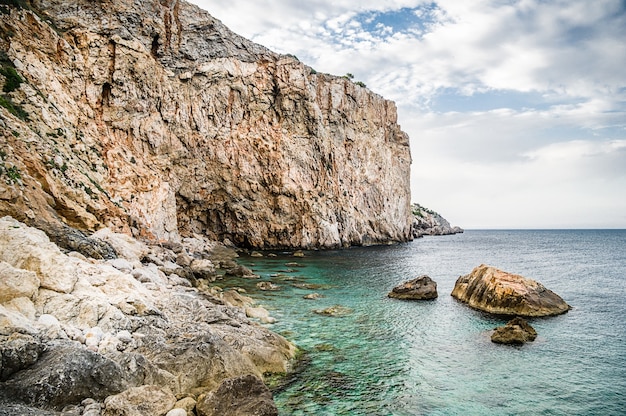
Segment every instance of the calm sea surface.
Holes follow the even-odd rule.
[[[306,351],[306,365],[288,384],[273,393],[282,415],[626,415],[626,230],[566,231],[468,231],[456,236],[428,237],[403,245],[306,253],[305,259],[285,256],[241,259],[263,278],[282,287],[277,292],[261,292],[255,289],[256,281],[235,280],[224,282],[227,286],[244,286],[278,321],[269,328],[285,336]],[[573,308],[569,313],[555,317],[529,320],[538,333],[537,341],[519,347],[497,345],[490,342],[491,330],[507,320],[475,311],[456,301],[449,295],[457,278],[483,263],[537,280],[564,298]],[[438,283],[439,298],[433,301],[413,302],[389,299],[386,295],[395,285],[425,273]],[[342,317],[320,316],[313,311],[335,305],[350,308],[351,313]],[[305,300],[302,296],[315,292],[325,296],[317,300]],[[299,262],[304,267],[288,267],[286,262]]]

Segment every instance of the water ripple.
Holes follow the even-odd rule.
[[[626,304],[626,231],[469,231],[457,236],[421,239],[406,245],[312,253],[297,261],[305,266],[295,271],[283,272],[290,257],[243,259],[265,280],[273,281],[284,288],[279,292],[257,292],[254,283],[237,280],[226,283],[244,287],[263,303],[279,321],[270,328],[282,333],[308,352],[310,363],[294,382],[274,395],[282,415],[619,415],[626,407]],[[575,307],[567,315],[530,321],[540,335],[535,342],[519,347],[508,347],[490,343],[490,331],[504,321],[470,309],[448,296],[457,278],[483,262],[539,280]],[[439,298],[429,302],[412,302],[389,299],[385,295],[393,286],[421,274],[428,274],[438,282]],[[351,308],[352,313],[342,317],[317,316],[313,311],[335,305]],[[325,298],[313,301],[301,299],[310,291],[317,284]],[[284,283],[295,279],[300,283],[298,288]]]

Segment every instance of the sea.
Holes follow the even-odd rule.
[[[242,287],[278,321],[267,326],[296,344],[303,351],[299,368],[274,386],[273,394],[281,415],[626,415],[626,230],[468,230],[463,234],[422,238],[409,243],[386,246],[305,252],[305,258],[296,258],[290,253],[273,252],[276,257],[241,257],[241,261],[262,277],[258,280],[236,279],[222,282],[226,287]],[[536,280],[562,297],[572,308],[568,313],[553,317],[528,319],[539,335],[535,341],[521,346],[498,345],[489,341],[493,329],[506,323],[507,318],[476,311],[450,297],[456,279],[483,263]],[[424,274],[437,281],[439,297],[432,301],[405,301],[388,298],[387,293],[396,285]],[[269,281],[280,287],[275,291],[259,291],[255,285],[260,281]],[[315,312],[337,305],[340,316],[327,316]],[[302,298],[311,292],[324,296],[315,300]]]

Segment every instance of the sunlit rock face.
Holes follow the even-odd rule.
[[[254,248],[299,247],[304,248],[378,244],[411,239],[410,172],[409,137],[399,128],[395,104],[342,77],[320,74],[290,56],[279,55],[230,32],[220,21],[184,1],[76,1],[32,0],[33,11],[11,7],[9,14],[0,15],[1,47],[7,57],[2,67],[14,67],[24,82],[7,96],[26,113],[14,115],[0,107],[4,165],[18,169],[20,178],[0,181],[0,211],[32,224],[62,222],[87,231],[106,227],[147,239],[173,241],[196,233]]]
[[[494,267],[483,264],[475,268],[468,274],[458,278],[450,295],[476,309],[499,315],[512,315],[530,317],[558,315],[568,312],[570,307],[561,297],[535,280],[500,270]]]

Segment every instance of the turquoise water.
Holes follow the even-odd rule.
[[[424,238],[402,245],[306,253],[306,258],[297,258],[284,254],[274,257],[240,259],[266,280],[282,286],[277,292],[262,292],[254,289],[255,281],[236,280],[224,283],[245,287],[278,321],[269,328],[285,336],[306,351],[306,360],[302,370],[285,386],[274,393],[281,415],[620,415],[626,413],[626,231],[471,231],[453,236]],[[573,308],[569,313],[555,317],[529,320],[539,334],[536,341],[520,347],[501,346],[490,342],[490,331],[507,320],[475,311],[457,302],[449,295],[458,276],[466,274],[482,262],[538,280],[564,298]],[[426,273],[438,283],[439,298],[433,301],[414,302],[389,299],[386,295],[394,285]],[[321,316],[313,311],[335,305],[350,308],[351,313],[341,317]],[[315,292],[325,296],[317,300],[305,300],[302,296]],[[292,261],[299,262],[302,267],[285,266]]]

